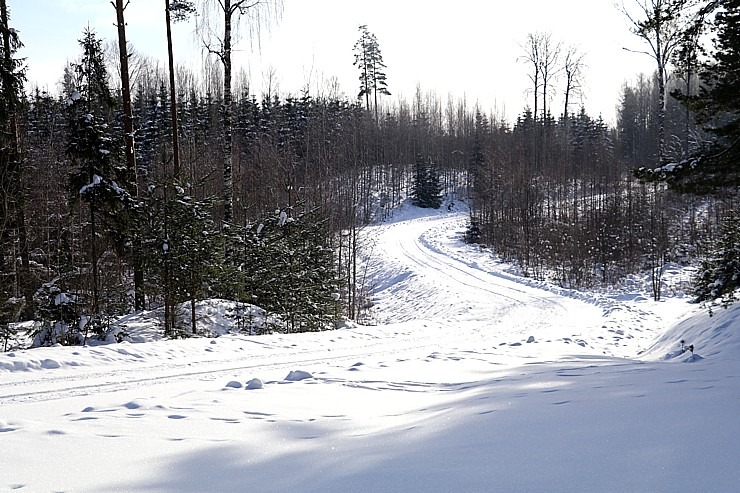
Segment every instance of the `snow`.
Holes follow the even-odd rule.
[[[102,180],[102,179],[99,175],[95,174],[93,176],[92,182],[81,187],[79,194],[82,195],[87,192],[87,190],[95,187],[101,184]]]
[[[233,305],[218,299],[198,304],[202,323],[210,326],[213,336],[186,340],[162,340],[155,313],[139,312],[123,319],[128,340],[84,347],[53,347],[0,353],[0,491],[275,492],[407,492],[737,491],[739,482],[740,407],[740,307],[717,308],[713,316],[679,296],[655,303],[637,282],[617,291],[593,293],[573,292],[519,276],[515,269],[477,247],[460,243],[466,214],[422,210],[405,206],[393,221],[364,229],[368,279],[374,304],[363,317],[376,325],[349,324],[332,332],[251,336],[228,330]],[[681,351],[682,342],[695,347],[694,353]]]

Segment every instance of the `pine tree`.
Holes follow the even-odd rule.
[[[358,98],[365,98],[366,111],[370,111],[370,96],[372,95],[374,99],[374,108],[376,124],[377,126],[379,117],[378,110],[378,95],[390,95],[387,85],[387,77],[384,71],[386,66],[383,61],[382,54],[376,36],[369,32],[366,25],[362,25],[358,28],[361,34],[359,39],[354,46],[355,54],[355,60],[354,65],[358,67],[360,71],[359,82],[360,80],[360,90],[358,94]]]

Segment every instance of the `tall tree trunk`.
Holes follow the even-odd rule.
[[[7,209],[13,208],[14,224],[17,234],[21,259],[21,266],[16,270],[17,282],[25,300],[24,318],[32,318],[34,313],[33,286],[30,279],[30,258],[24,206],[25,208],[25,196],[23,188],[20,141],[17,112],[17,103],[19,96],[16,92],[17,84],[13,83],[13,66],[10,28],[6,0],[0,0],[0,18],[3,42],[3,61],[5,68],[3,72],[3,81],[4,97],[7,103],[8,115],[8,131],[10,147],[5,170],[10,180],[9,187],[15,191],[15,195],[11,200],[15,203]]]
[[[232,95],[231,91],[232,81],[232,61],[231,57],[232,53],[232,17],[234,12],[234,8],[231,4],[231,0],[223,0],[224,14],[224,34],[222,60],[224,68],[224,100],[223,104],[224,146],[223,182],[223,196],[224,206],[223,219],[224,223],[228,223],[232,221],[233,217],[233,185],[232,162]]]
[[[99,276],[97,260],[97,230],[95,218],[95,199],[89,203],[90,217],[90,246],[92,277],[92,291],[93,297],[91,309],[91,316],[96,316],[99,312]]]
[[[663,54],[661,40],[659,35],[656,40],[656,58],[658,66],[658,127],[658,142],[659,164],[663,166],[665,159],[665,143],[666,139],[665,134],[666,106],[666,68],[663,59]]]
[[[135,146],[135,140],[131,99],[129,68],[124,13],[125,8],[123,0],[115,0],[115,8],[117,16],[117,26],[121,76],[121,89],[123,109],[123,117],[125,140],[125,154],[128,171],[134,177],[135,195],[139,198],[140,178],[136,163]],[[135,310],[143,310],[145,302],[145,297],[143,293],[144,276],[141,255],[141,246],[139,240],[134,240],[133,244],[134,284],[134,304]]]
[[[165,0],[166,23],[167,41],[168,57],[171,110],[172,141],[173,151],[173,175],[176,182],[180,177],[180,161],[179,144],[178,127],[177,104],[177,100],[173,54],[171,28],[171,20],[169,2],[171,0]]]

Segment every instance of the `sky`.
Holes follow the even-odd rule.
[[[312,93],[328,93],[332,80],[337,82],[342,93],[353,99],[358,90],[358,71],[353,65],[353,47],[359,36],[358,27],[364,24],[376,35],[385,62],[389,89],[392,94],[383,102],[393,104],[401,98],[411,101],[418,85],[423,92],[433,92],[446,103],[450,95],[456,100],[464,97],[470,106],[477,103],[483,110],[513,121],[527,105],[532,106],[528,67],[522,60],[528,33],[548,33],[565,46],[574,46],[585,54],[584,101],[588,113],[612,124],[622,85],[640,73],[650,73],[655,69],[649,56],[628,51],[645,49],[640,40],[630,33],[627,20],[611,0],[520,0],[516,2],[465,0],[376,0],[372,3],[343,0],[284,0],[282,15],[256,40],[243,37],[234,56],[235,69],[247,72],[254,92],[263,93],[269,73],[280,94],[296,94],[308,86]],[[29,82],[54,90],[66,62],[80,56],[78,40],[87,25],[105,39],[115,40],[115,11],[108,0],[9,0],[12,27],[18,29],[25,47],[19,54],[27,59]],[[126,12],[128,40],[136,50],[164,63],[166,59],[163,2],[156,0],[132,0]],[[174,25],[176,63],[201,66],[203,59],[201,44],[193,33],[195,23]],[[558,90],[550,104],[560,112],[562,96]]]

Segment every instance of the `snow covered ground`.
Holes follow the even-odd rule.
[[[485,252],[460,242],[465,214],[432,212],[407,207],[393,222],[367,228],[367,282],[374,292],[374,305],[366,316],[378,325],[349,326],[332,332],[251,337],[235,334],[180,341],[159,340],[146,313],[126,319],[134,342],[83,347],[54,347],[0,354],[0,491],[59,492],[534,492],[740,491],[740,306],[717,310],[713,318],[681,297],[655,303],[637,282],[617,293],[575,293],[523,278]],[[223,333],[225,303],[213,300],[200,305],[202,318]],[[695,346],[695,354],[681,351],[681,341]],[[678,269],[668,281],[681,280]]]

